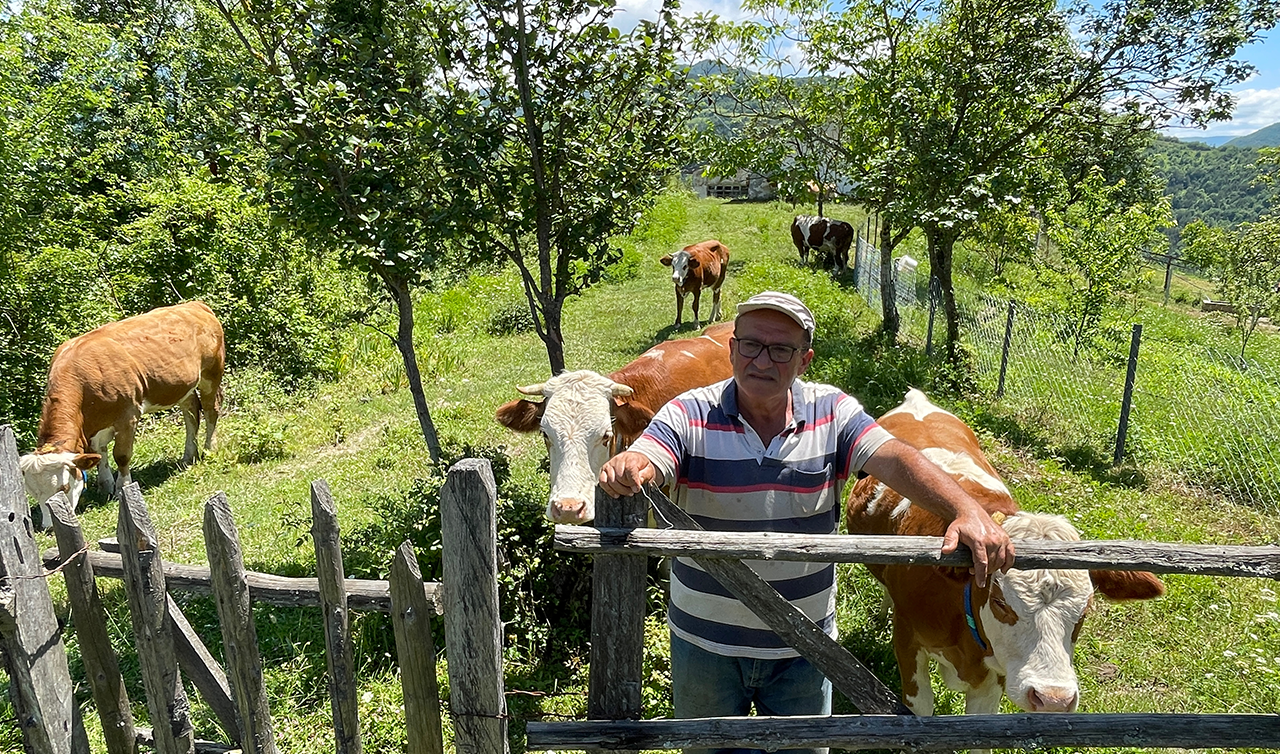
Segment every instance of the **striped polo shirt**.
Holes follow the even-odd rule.
[[[643,435],[629,448],[647,456],[672,485],[672,498],[706,530],[837,534],[843,485],[890,436],[867,414],[857,400],[830,385],[797,381],[792,386],[793,421],[766,447],[755,431],[738,416],[735,382],[731,379],[681,394],[659,410]],[[799,656],[745,606],[689,558],[678,558],[672,566],[668,622],[673,634],[720,656],[777,659]],[[747,561],[750,567],[831,636],[836,638],[834,563]]]

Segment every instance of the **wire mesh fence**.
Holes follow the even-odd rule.
[[[879,251],[860,235],[857,236],[853,264],[855,287],[871,307],[879,309],[881,305],[881,272]],[[916,288],[916,261],[908,256],[901,256],[896,259],[893,266],[895,277],[895,298],[900,307],[915,307],[918,303]]]
[[[1143,332],[1137,354],[1135,382],[1123,451],[1125,462],[1135,464],[1145,475],[1173,480],[1188,488],[1215,493],[1270,514],[1280,513],[1280,365],[1261,359],[1244,359],[1227,347],[1194,342],[1186,333],[1152,321]],[[1009,301],[980,296],[961,304],[961,335],[972,357],[979,391],[989,398],[998,411],[1039,436],[1058,451],[1085,463],[1109,465],[1115,459],[1130,343],[1122,334],[1077,348],[1074,322],[1059,312],[1038,310],[1026,304]],[[930,302],[924,300],[914,315],[903,319],[918,329]]]

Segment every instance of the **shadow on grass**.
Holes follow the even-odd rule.
[[[1068,469],[1086,476],[1099,483],[1134,489],[1145,489],[1148,484],[1148,477],[1142,470],[1130,464],[1114,465],[1111,450],[1081,443],[1069,444],[1056,443],[1041,424],[1031,419],[1019,419],[1008,415],[996,413],[998,407],[987,407],[969,420],[974,427],[984,429],[1006,441],[1012,446],[1039,458],[1059,457]]]

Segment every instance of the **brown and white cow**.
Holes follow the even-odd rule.
[[[906,704],[918,715],[933,714],[933,696],[929,680],[929,659],[935,659],[947,686],[966,695],[966,714],[998,713],[1002,691],[1025,711],[1074,711],[1079,703],[1079,687],[1072,663],[1073,651],[1094,591],[1116,600],[1148,599],[1163,595],[1163,584],[1148,572],[1018,569],[994,574],[985,587],[977,587],[967,569],[926,566],[870,565],[869,569],[886,588],[893,605],[893,642]],[[933,405],[920,390],[911,389],[902,405],[881,416],[879,424],[898,438],[912,445],[953,477],[1002,524],[1012,539],[1080,540],[1078,532],[1064,517],[1021,511],[980,449],[974,433],[954,415]],[[847,501],[847,529],[852,534],[943,535],[945,528],[941,519],[905,499],[871,476],[856,482]]]
[[[703,289],[710,289],[713,294],[713,307],[708,322],[714,322],[721,314],[720,306],[721,288],[725,279],[730,251],[714,238],[688,246],[675,253],[665,255],[659,260],[662,264],[671,267],[676,299],[676,327],[681,326],[685,295],[691,294],[695,328],[699,326],[699,309],[700,297]]]
[[[837,273],[847,268],[850,248],[854,238],[854,227],[843,221],[807,215],[794,217],[791,227],[792,240],[799,253],[802,263],[807,264],[810,249],[819,252],[819,266],[825,268],[829,259],[833,267],[833,271]]]
[[[546,515],[554,523],[583,524],[594,520],[594,493],[599,472],[606,460],[635,441],[648,425],[656,411],[675,396],[687,390],[729,378],[732,374],[728,345],[735,324],[728,322],[710,326],[701,336],[659,343],[619,370],[607,376],[587,370],[560,373],[544,383],[516,388],[523,394],[542,397],[541,401],[518,399],[499,407],[496,417],[501,424],[520,433],[541,430],[550,456],[550,497]]]
[[[140,415],[175,405],[182,406],[186,425],[186,441],[183,462],[189,464],[200,454],[196,439],[201,411],[205,420],[205,449],[210,448],[218,417],[226,349],[222,327],[206,303],[194,301],[152,311],[105,325],[64,342],[55,352],[50,368],[35,452],[19,459],[27,492],[40,503],[44,528],[52,526],[47,500],[60,490],[66,493],[74,509],[83,490],[83,473],[97,464],[99,488],[109,495],[117,492],[131,481],[129,465],[134,445],[136,425]],[[105,453],[114,438],[113,454],[120,477],[114,480]]]

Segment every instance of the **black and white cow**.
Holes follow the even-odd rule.
[[[835,272],[843,271],[848,266],[849,250],[854,238],[853,226],[843,221],[806,215],[794,217],[791,228],[792,239],[803,263],[807,264],[810,249],[820,251],[819,265],[825,268],[829,259]]]

